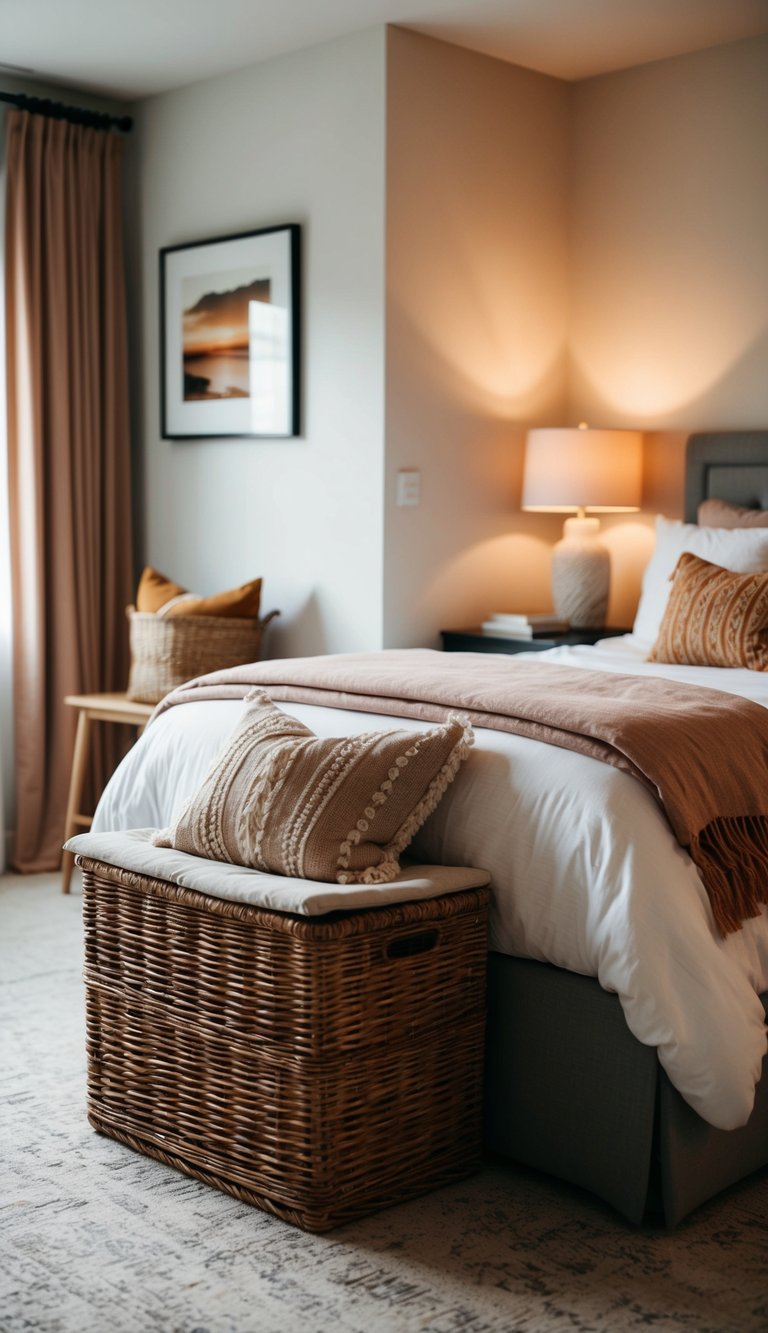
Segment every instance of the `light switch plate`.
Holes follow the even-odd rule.
[[[415,507],[420,505],[421,479],[420,471],[416,469],[402,469],[398,471],[397,490],[397,506],[402,507],[410,506]]]

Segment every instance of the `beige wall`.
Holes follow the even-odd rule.
[[[524,430],[529,421],[558,421],[565,412],[566,269],[568,86],[563,82],[394,27],[388,34],[387,106],[386,472],[384,500],[384,636],[386,645],[432,644],[440,627],[476,622],[491,610],[548,603],[548,550],[562,523],[518,512]],[[398,508],[395,503],[398,469],[419,468],[423,497],[419,508]]]
[[[652,539],[652,514],[682,512],[683,448],[692,429],[768,425],[768,38],[758,38],[569,85],[394,28],[388,45],[386,482],[385,487],[385,642],[432,642],[439,625],[475,622],[491,608],[533,609],[548,604],[549,553],[561,520],[522,515],[517,507],[525,425],[590,423],[642,427],[647,433],[644,514],[602,520],[614,568],[609,622],[630,625]],[[411,465],[422,470],[423,500],[420,510],[395,507],[396,470]]]
[[[648,430],[646,509],[681,516],[683,447],[690,430],[768,426],[768,38],[761,37],[574,84],[570,166],[570,231],[569,405],[571,416],[599,425],[633,425]],[[606,521],[617,569],[609,617],[622,624],[633,614],[645,539],[640,524]]]
[[[137,182],[141,197],[140,258],[143,402],[140,419],[144,450],[144,558],[188,586],[205,594],[262,575],[266,608],[282,609],[267,645],[272,656],[376,647],[381,645],[384,320],[383,303],[384,263],[385,31],[379,28],[151,99],[139,107],[141,154]],[[289,222],[303,225],[303,427],[300,439],[170,442],[159,435],[158,250],[164,246]]]
[[[607,421],[616,418],[652,429],[762,426],[768,417],[768,36],[648,65],[574,85],[570,192],[572,301],[570,326],[571,398],[576,409]]]

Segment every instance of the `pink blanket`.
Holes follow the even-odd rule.
[[[428,650],[390,650],[368,654],[350,654],[261,662],[205,675],[165,697],[154,716],[175,705],[206,699],[242,698],[255,685],[264,687],[273,699],[437,721],[458,710],[477,726],[507,731],[583,753],[627,771],[645,784],[660,803],[678,840],[696,863],[708,894],[716,924],[723,935],[734,930],[768,901],[768,710],[739,697],[703,688],[691,688],[662,678],[621,675],[519,660],[503,655],[445,654]]]

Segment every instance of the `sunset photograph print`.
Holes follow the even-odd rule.
[[[252,269],[240,269],[208,276],[182,278],[182,323],[183,395],[185,402],[250,397],[250,358],[249,313],[252,302],[270,303],[270,278],[254,277]]]

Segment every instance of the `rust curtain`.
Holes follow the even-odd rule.
[[[51,870],[59,866],[74,735],[75,711],[63,704],[64,695],[126,689],[128,656],[125,615],[132,585],[131,506],[127,349],[121,209],[121,140],[117,135],[13,110],[6,116],[6,321],[10,527],[13,609],[17,819],[14,862],[19,871]],[[116,756],[100,753],[101,771]]]

